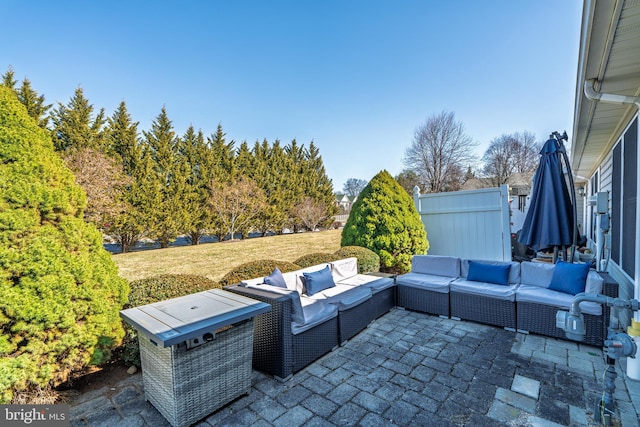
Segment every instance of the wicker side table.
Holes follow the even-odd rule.
[[[186,427],[205,417],[240,396],[250,391],[253,344],[253,317],[271,310],[268,304],[225,291],[215,289],[122,311],[121,316],[138,330],[145,397],[174,427]]]

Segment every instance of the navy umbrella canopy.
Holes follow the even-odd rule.
[[[562,139],[567,139],[566,133],[561,136],[555,131],[551,137],[544,145],[540,153],[541,157],[539,166],[534,176],[529,208],[519,237],[519,241],[537,251],[553,248],[556,255],[558,249],[575,245],[575,233],[576,215],[574,203],[575,195],[571,173],[565,148],[562,143]],[[563,170],[563,160],[567,171],[572,197],[569,191]],[[563,251],[563,258],[567,251]],[[554,263],[557,256],[554,254]]]

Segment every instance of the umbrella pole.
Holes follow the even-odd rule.
[[[566,150],[562,141],[568,139],[566,132],[562,135],[556,132],[554,132],[555,139],[559,142],[560,151],[564,160],[569,182],[569,188],[571,199],[573,220],[572,229],[572,243],[569,258],[569,262],[574,263],[574,256],[577,246],[577,209],[576,202],[575,183]]]

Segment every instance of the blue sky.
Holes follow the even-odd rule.
[[[340,191],[348,177],[368,180],[384,168],[394,176],[403,169],[402,159],[417,127],[434,114],[449,110],[477,143],[479,158],[492,139],[506,133],[531,131],[543,142],[553,130],[571,132],[582,2],[576,0],[348,1],[66,1],[0,0],[3,20],[0,30],[0,74],[12,66],[18,80],[27,77],[49,103],[67,103],[79,85],[96,110],[103,106],[109,116],[123,99],[141,130],[147,130],[164,105],[178,135],[191,125],[210,136],[220,122],[229,140],[253,142],[279,139],[284,145],[294,139],[307,146],[312,139],[319,148],[335,190]]]

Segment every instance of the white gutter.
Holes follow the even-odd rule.
[[[616,104],[631,105],[635,105],[640,111],[640,97],[636,97],[613,94],[607,94],[598,92],[594,89],[595,79],[590,79],[585,81],[584,86],[584,92],[586,97],[590,100]],[[634,297],[636,300],[640,299],[640,239],[636,239],[635,246],[635,261],[634,290]],[[636,213],[636,233],[640,228],[640,215]],[[640,321],[640,311],[635,311],[634,318],[636,321]],[[640,212],[640,198],[637,198],[636,205],[637,212]],[[637,174],[637,184],[640,189],[640,174]],[[640,152],[638,150],[636,163],[640,162]]]
[[[595,91],[594,85],[597,79],[590,79],[585,81],[584,86],[584,92],[586,97],[591,100],[595,101],[599,101],[607,103],[630,105],[634,105],[640,109],[640,97],[624,96],[626,95],[608,94]]]

